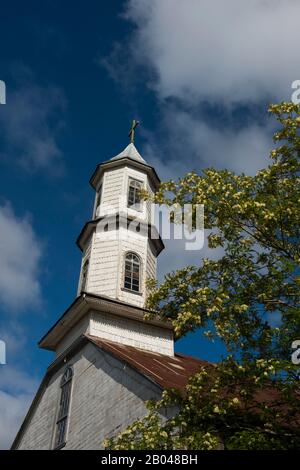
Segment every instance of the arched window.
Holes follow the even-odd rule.
[[[87,281],[89,266],[89,259],[86,259],[84,263],[82,269],[81,287],[81,291],[85,291],[87,285]]]
[[[69,365],[66,369],[62,377],[60,385],[61,391],[56,427],[55,448],[59,448],[63,446],[66,442],[66,435],[68,420],[69,409],[71,392],[71,388],[73,375],[73,370]]]
[[[131,252],[126,254],[125,261],[125,273],[124,286],[125,288],[135,292],[139,292],[140,290],[140,258],[134,253]]]
[[[132,179],[129,180],[128,197],[128,207],[132,207],[137,210],[141,210],[141,204],[140,191],[142,188],[142,183],[136,180]]]
[[[101,203],[102,195],[102,183],[101,183],[97,192],[96,198],[96,202],[95,209],[94,218],[98,217],[99,215],[99,208]]]

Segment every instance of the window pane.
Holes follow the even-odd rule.
[[[61,445],[65,442],[65,438],[66,430],[67,419],[66,418],[62,420],[57,424],[57,438],[56,445],[57,447]]]
[[[66,433],[68,416],[70,401],[71,387],[73,372],[71,367],[68,367],[65,372],[61,380],[61,390],[57,422],[56,437],[56,441],[55,446],[57,447],[65,443],[66,437]]]
[[[69,404],[70,392],[71,382],[69,381],[62,387],[61,394],[61,405],[60,407],[58,419],[59,419],[67,415],[68,411]]]
[[[81,287],[81,291],[84,291],[86,288],[87,280],[89,265],[89,260],[86,260],[82,268],[82,278]]]
[[[98,191],[97,200],[97,207],[99,206],[101,202],[102,192],[102,184],[101,184]]]
[[[140,210],[139,203],[140,205],[141,200],[139,192],[142,186],[143,185],[139,182],[135,180],[130,180],[128,194],[128,206],[130,207],[136,205],[136,209],[139,210]]]
[[[137,292],[139,291],[140,277],[140,261],[137,255],[133,253],[127,253],[125,260],[125,266],[124,287],[127,289]]]

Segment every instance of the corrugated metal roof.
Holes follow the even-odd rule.
[[[163,388],[177,388],[183,390],[190,376],[194,375],[203,366],[212,366],[212,364],[206,361],[176,353],[174,356],[169,356],[136,348],[134,347],[112,342],[89,335],[85,335],[89,340],[97,346],[112,354],[121,360],[127,363],[144,375],[149,378]]]

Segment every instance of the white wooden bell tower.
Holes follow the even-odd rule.
[[[146,291],[146,280],[150,278],[156,278],[156,259],[164,246],[158,234],[153,225],[150,202],[141,201],[139,194],[140,189],[145,189],[150,193],[155,193],[160,181],[154,169],[148,165],[131,142],[120,154],[110,160],[98,165],[89,182],[96,191],[93,215],[93,219],[85,225],[77,241],[78,245],[83,253],[81,270],[78,289],[78,295],[84,292],[108,297],[141,307],[145,305]]]
[[[174,340],[172,323],[161,320],[155,315],[145,320],[145,303],[147,295],[147,279],[156,279],[157,257],[164,247],[163,243],[153,223],[151,203],[140,199],[140,190],[144,189],[153,194],[157,189],[160,181],[154,168],[147,164],[135,147],[132,138],[130,144],[118,155],[98,165],[91,178],[90,182],[96,193],[92,219],[85,224],[77,240],[77,244],[83,253],[77,296],[75,300],[39,343],[40,347],[55,351],[57,358],[83,336],[87,335],[104,340],[170,356],[174,356]]]

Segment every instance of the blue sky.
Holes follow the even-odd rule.
[[[94,195],[88,181],[96,165],[120,152],[127,144],[127,136],[131,120],[135,118],[142,121],[135,144],[147,161],[155,166],[162,179],[176,178],[191,170],[198,171],[210,165],[251,173],[266,165],[274,123],[266,115],[267,103],[290,98],[292,81],[300,78],[300,72],[293,45],[298,41],[299,4],[293,0],[271,1],[254,0],[251,4],[230,0],[224,5],[214,0],[189,0],[189,7],[179,0],[140,0],[100,2],[95,0],[68,2],[53,0],[23,2],[12,0],[0,6],[0,77],[7,85],[7,105],[0,105],[0,338],[7,341],[7,366],[0,366],[0,411],[6,432],[0,431],[0,448],[7,446],[52,355],[37,349],[36,342],[75,298],[81,256],[75,241],[83,225],[91,216]],[[218,360],[223,351],[222,346],[203,341],[197,333],[177,343],[177,350],[211,360]],[[159,263],[160,274],[195,261],[195,253],[184,253],[178,245],[169,243]],[[209,253],[206,246],[196,261]]]

